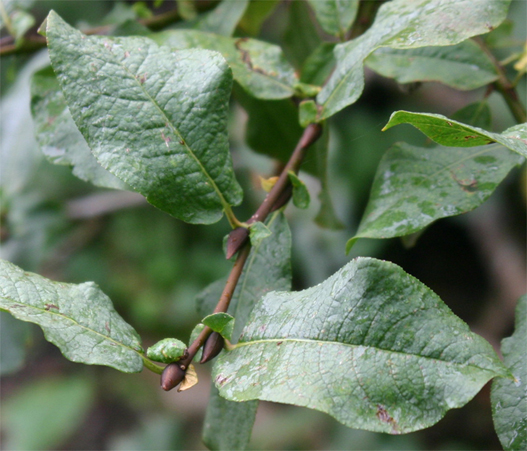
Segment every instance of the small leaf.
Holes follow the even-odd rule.
[[[72,173],[82,180],[92,183],[97,186],[120,189],[129,189],[125,183],[102,167],[93,155],[80,131],[76,127],[57,79],[50,66],[37,72],[33,76],[31,86],[31,110],[36,129],[36,137],[42,151],[49,161],[55,164],[72,166]]]
[[[195,4],[192,0],[176,0],[177,2],[178,13],[184,20],[189,21],[195,19],[197,16],[197,12]]]
[[[184,378],[179,387],[177,390],[179,392],[185,391],[191,388],[197,384],[198,382],[198,377],[194,367],[191,363],[186,372],[185,378]]]
[[[425,428],[439,421],[449,409],[460,407],[469,401],[490,378],[509,375],[488,342],[470,331],[467,325],[452,313],[436,294],[394,264],[369,258],[360,258],[352,261],[323,283],[300,292],[273,292],[266,295],[256,305],[237,345],[219,356],[213,370],[213,378],[221,396],[234,401],[263,400],[304,406],[326,412],[349,427],[389,433],[405,433]]]
[[[525,358],[525,345],[527,341],[527,294],[519,299],[516,309],[516,322],[514,334],[502,341],[502,350],[504,361],[514,376],[514,380],[502,378],[494,380],[492,386],[491,397],[493,416],[496,432],[505,451],[519,451],[527,449],[527,362]]]
[[[202,323],[221,335],[226,339],[231,340],[235,321],[233,317],[226,313],[216,313],[206,316],[202,321]]]
[[[498,77],[497,71],[493,63],[480,46],[470,39],[454,46],[438,47],[425,47],[414,49],[404,49],[382,48],[377,50],[366,59],[366,66],[383,76],[395,79],[402,84],[418,81],[439,82],[460,90],[470,90],[479,88],[495,81]]]
[[[234,32],[237,25],[244,13],[249,3],[249,0],[223,0],[215,9],[207,14],[196,26],[199,30],[210,32],[225,36],[231,36]]]
[[[92,281],[78,285],[54,282],[36,274],[28,273],[6,261],[0,259],[0,308],[9,312],[17,319],[37,324],[42,328],[46,339],[60,348],[64,356],[71,361],[89,364],[106,365],[124,372],[140,372],[143,366],[143,357],[140,339],[135,330],[120,317],[114,309],[110,300]]]
[[[165,338],[147,349],[146,355],[150,359],[157,362],[167,363],[171,363],[176,361],[183,357],[187,348],[186,344],[179,340],[174,338]]]
[[[23,42],[23,38],[25,34],[35,23],[35,18],[30,14],[24,11],[18,10],[13,13],[11,17],[11,22],[15,35],[14,34],[16,44],[19,45]]]
[[[337,63],[335,70],[323,89],[317,97],[317,103],[322,105],[319,120],[326,119],[357,100],[364,89],[364,77],[363,68],[364,60],[379,47],[389,47],[397,49],[406,49],[430,46],[447,46],[457,44],[473,36],[485,33],[496,27],[505,19],[510,1],[481,0],[476,2],[469,0],[394,0],[383,4],[378,11],[373,25],[361,37],[335,46],[335,56]]]
[[[261,41],[249,38],[234,38],[192,30],[171,30],[153,34],[149,36],[158,43],[179,50],[194,48],[206,49],[220,52],[232,70],[234,79],[241,85],[246,92],[252,96],[263,99],[281,99],[290,97],[295,93],[294,87],[298,80],[293,68],[286,60],[280,47]]]
[[[309,0],[309,4],[313,9],[317,19],[324,31],[330,34],[344,39],[346,34],[349,30],[354,21],[358,11],[359,0],[326,0],[322,1],[318,0]]]
[[[225,208],[241,203],[242,191],[234,177],[227,136],[228,102],[232,84],[232,75],[223,58],[217,53],[204,50],[174,51],[143,37],[114,38],[98,36],[86,36],[67,25],[56,13],[51,12],[48,17],[47,38],[51,61],[60,83],[73,118],[100,164],[145,196],[149,202],[173,216],[191,223],[213,223],[220,219]]]
[[[482,204],[493,192],[513,167],[522,163],[524,158],[497,144],[466,149],[441,147],[427,148],[416,147],[405,143],[399,143],[390,148],[381,160],[376,173],[369,200],[357,233],[347,244],[347,253],[359,237],[378,238],[388,238],[407,235],[416,232],[438,219],[468,212]]]
[[[266,179],[260,176],[259,178],[262,189],[266,192],[269,193],[273,187],[276,183],[279,177],[278,176],[274,176]]]
[[[310,196],[306,186],[298,177],[294,172],[290,171],[288,174],[290,182],[293,186],[293,203],[296,207],[301,209],[305,209],[309,207],[310,200]]]
[[[307,127],[309,124],[317,122],[317,107],[316,103],[312,100],[305,100],[300,103],[299,108],[299,122],[302,127]]]
[[[264,223],[260,222],[256,222],[251,225],[249,230],[250,232],[250,238],[252,246],[257,246],[267,237],[271,236],[272,232]]]
[[[383,131],[399,124],[406,123],[410,124],[417,128],[425,134],[431,139],[441,145],[455,147],[470,147],[479,146],[497,142],[527,158],[527,123],[521,124],[511,127],[500,134],[489,132],[478,127],[470,126],[438,114],[426,113],[415,113],[404,111],[397,111],[391,115],[390,120],[383,129]]]
[[[205,327],[205,325],[201,323],[198,323],[194,328],[190,334],[189,343],[193,343]],[[201,360],[202,356],[202,349],[200,348],[196,354],[193,360],[198,362]],[[216,303],[219,299],[219,294],[216,300],[216,301]],[[221,296],[221,292],[220,290],[220,294]]]

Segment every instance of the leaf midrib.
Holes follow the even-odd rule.
[[[481,370],[495,372],[497,371],[486,368],[483,368],[474,364],[466,364],[448,361],[430,357],[428,356],[421,356],[416,354],[406,353],[401,351],[389,350],[366,345],[361,345],[325,340],[293,338],[270,338],[268,339],[263,339],[246,342],[239,342],[233,346],[233,349],[227,353],[234,351],[239,348],[254,345],[261,344],[276,343],[280,342],[285,344],[286,342],[297,343],[304,343],[324,345],[336,345],[354,348],[362,347],[368,349],[372,349],[379,352],[394,354],[398,354],[406,356],[411,356],[436,362],[440,362],[448,365],[452,365],[464,367],[473,367]],[[470,356],[472,357],[485,354],[481,353],[473,354]]]

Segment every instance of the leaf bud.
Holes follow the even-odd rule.
[[[246,242],[249,236],[249,230],[243,227],[239,227],[230,232],[227,242],[226,258],[229,259],[237,252],[241,249]]]
[[[207,339],[203,348],[203,352],[202,357],[200,361],[201,364],[205,363],[211,360],[219,354],[222,350],[224,346],[224,338],[220,334],[216,332],[212,332],[210,336]]]
[[[171,363],[165,367],[161,375],[161,388],[166,391],[168,391],[172,389],[181,383],[185,377],[186,371],[181,368],[177,363]]]

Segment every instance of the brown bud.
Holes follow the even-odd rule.
[[[273,206],[271,210],[271,212],[273,212],[277,210],[286,204],[290,199],[292,195],[292,185],[289,183],[282,192]]]
[[[228,237],[227,244],[226,258],[229,259],[245,244],[249,236],[249,230],[243,227],[239,227],[230,232]]]
[[[168,391],[180,384],[185,377],[186,371],[181,368],[177,363],[171,363],[165,367],[161,375],[161,388],[166,391]]]
[[[212,332],[210,336],[207,339],[203,348],[203,352],[202,357],[200,361],[201,364],[205,363],[211,360],[215,357],[220,353],[224,346],[224,338],[220,334],[216,332]]]

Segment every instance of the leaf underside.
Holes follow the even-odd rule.
[[[305,406],[328,413],[349,427],[396,434],[410,432],[430,426],[439,420],[449,409],[462,406],[472,398],[490,378],[508,374],[489,344],[471,331],[433,292],[394,264],[368,258],[360,258],[351,262],[320,285],[298,293],[277,292],[269,293],[256,305],[235,349],[220,355],[213,371],[214,380],[222,397],[237,401],[257,399]]]

